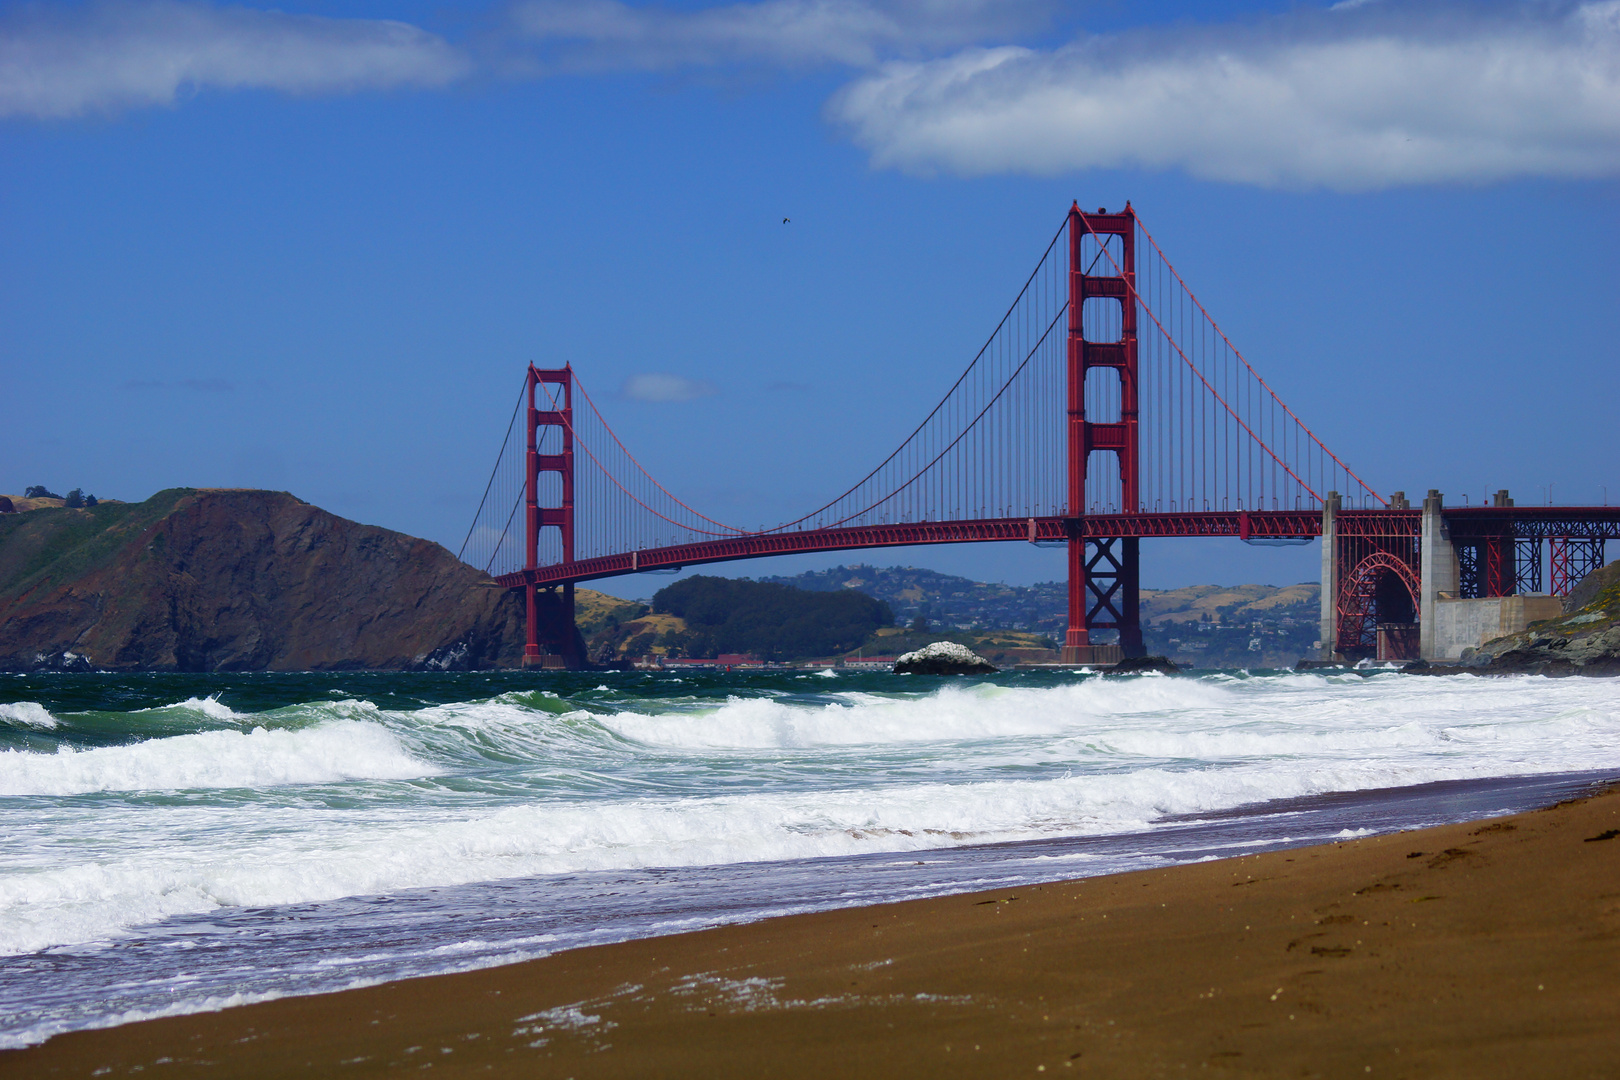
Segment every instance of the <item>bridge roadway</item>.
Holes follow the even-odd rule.
[[[1323,521],[1319,511],[1211,511],[1088,515],[1075,519],[1059,517],[981,519],[952,522],[921,522],[749,534],[583,559],[500,575],[495,580],[505,587],[551,586],[629,574],[744,559],[839,550],[951,543],[996,542],[1062,542],[1068,539],[1214,537],[1264,541],[1320,537]],[[1588,535],[1620,540],[1620,507],[1521,506],[1517,507],[1451,507],[1442,512],[1455,536],[1501,535],[1510,536]],[[1339,510],[1338,520],[1346,525],[1358,519],[1410,527],[1415,536],[1418,516],[1416,510]]]
[[[496,581],[509,588],[531,584],[542,587],[649,571],[752,558],[839,550],[951,543],[1026,541],[1042,543],[1091,538],[1126,537],[1225,537],[1263,539],[1309,538],[1321,534],[1321,514],[1313,511],[1216,511],[1212,512],[1088,515],[1077,520],[1060,517],[982,519],[952,522],[921,522],[750,534],[583,559],[499,576]]]

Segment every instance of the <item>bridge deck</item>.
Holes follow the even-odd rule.
[[[1070,538],[1136,537],[1140,538],[1223,537],[1258,540],[1320,537],[1322,515],[1317,511],[1212,511],[1102,515],[1088,515],[1075,521],[1060,517],[984,519],[954,522],[926,522],[753,534],[596,557],[501,575],[496,580],[506,587],[545,586],[726,561],[839,550],[952,543],[997,542],[1061,542]],[[1620,540],[1620,507],[1451,507],[1444,511],[1449,527],[1462,534],[1588,535]],[[1415,510],[1346,510],[1339,511],[1339,521],[1389,524],[1396,519],[1415,533],[1420,513]]]
[[[952,522],[925,522],[754,534],[591,558],[502,575],[496,580],[510,588],[531,583],[543,586],[710,563],[782,555],[895,546],[984,542],[1061,542],[1072,537],[1235,537],[1261,539],[1305,538],[1321,535],[1321,515],[1313,511],[1198,512],[1194,513],[1112,515],[1091,515],[1074,522],[1078,531],[1070,533],[1071,520],[1059,517],[986,519]]]

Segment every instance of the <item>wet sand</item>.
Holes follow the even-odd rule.
[[[365,1076],[401,1072],[500,1077],[1004,1076],[1611,1077],[1620,1076],[1620,791],[1531,813],[1320,846],[1070,882],[796,916],[569,952],[521,964],[59,1036],[36,1048],[0,1053],[0,1076]]]

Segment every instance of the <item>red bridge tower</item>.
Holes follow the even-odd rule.
[[[575,627],[575,585],[573,580],[547,588],[543,594],[533,580],[538,567],[541,529],[558,529],[562,563],[573,563],[575,556],[573,381],[572,365],[556,370],[539,369],[530,364],[527,381],[527,436],[525,460],[526,564],[526,638],[523,667],[546,667],[548,657],[556,657],[571,670],[584,666],[583,644]],[[541,507],[540,474],[553,473],[559,478],[559,505]],[[537,392],[542,383],[559,387],[544,409],[538,407]],[[556,453],[541,453],[542,444],[556,444]],[[555,429],[556,435],[542,435],[542,429]]]
[[[1090,640],[1091,629],[1117,629],[1123,656],[1140,656],[1144,652],[1139,617],[1140,540],[1135,536],[1085,539],[1081,525],[1087,510],[1087,480],[1093,452],[1100,452],[1107,469],[1117,468],[1121,503],[1116,513],[1140,513],[1139,412],[1136,275],[1136,215],[1129,204],[1118,214],[1081,212],[1076,202],[1070,210],[1067,381],[1068,442],[1067,473],[1069,620],[1061,659],[1066,663],[1099,662],[1108,658]],[[1112,372],[1118,383],[1119,420],[1095,423],[1087,415],[1088,374],[1094,370]],[[1088,340],[1087,333],[1104,338],[1097,328],[1119,327],[1113,340]],[[1099,250],[1087,264],[1088,237]]]

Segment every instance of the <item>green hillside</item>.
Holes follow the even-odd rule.
[[[179,488],[161,491],[142,503],[102,502],[92,507],[65,509],[35,499],[28,502],[44,504],[24,512],[0,515],[0,609],[41,590],[65,584],[111,566],[129,543],[172,511],[180,499],[193,493],[193,489]]]
[[[653,598],[653,613],[675,616],[686,622],[685,640],[667,642],[688,656],[708,657],[728,653],[752,653],[770,661],[835,656],[858,648],[876,631],[894,621],[888,604],[856,591],[807,591],[779,584],[694,575],[660,590]]]

